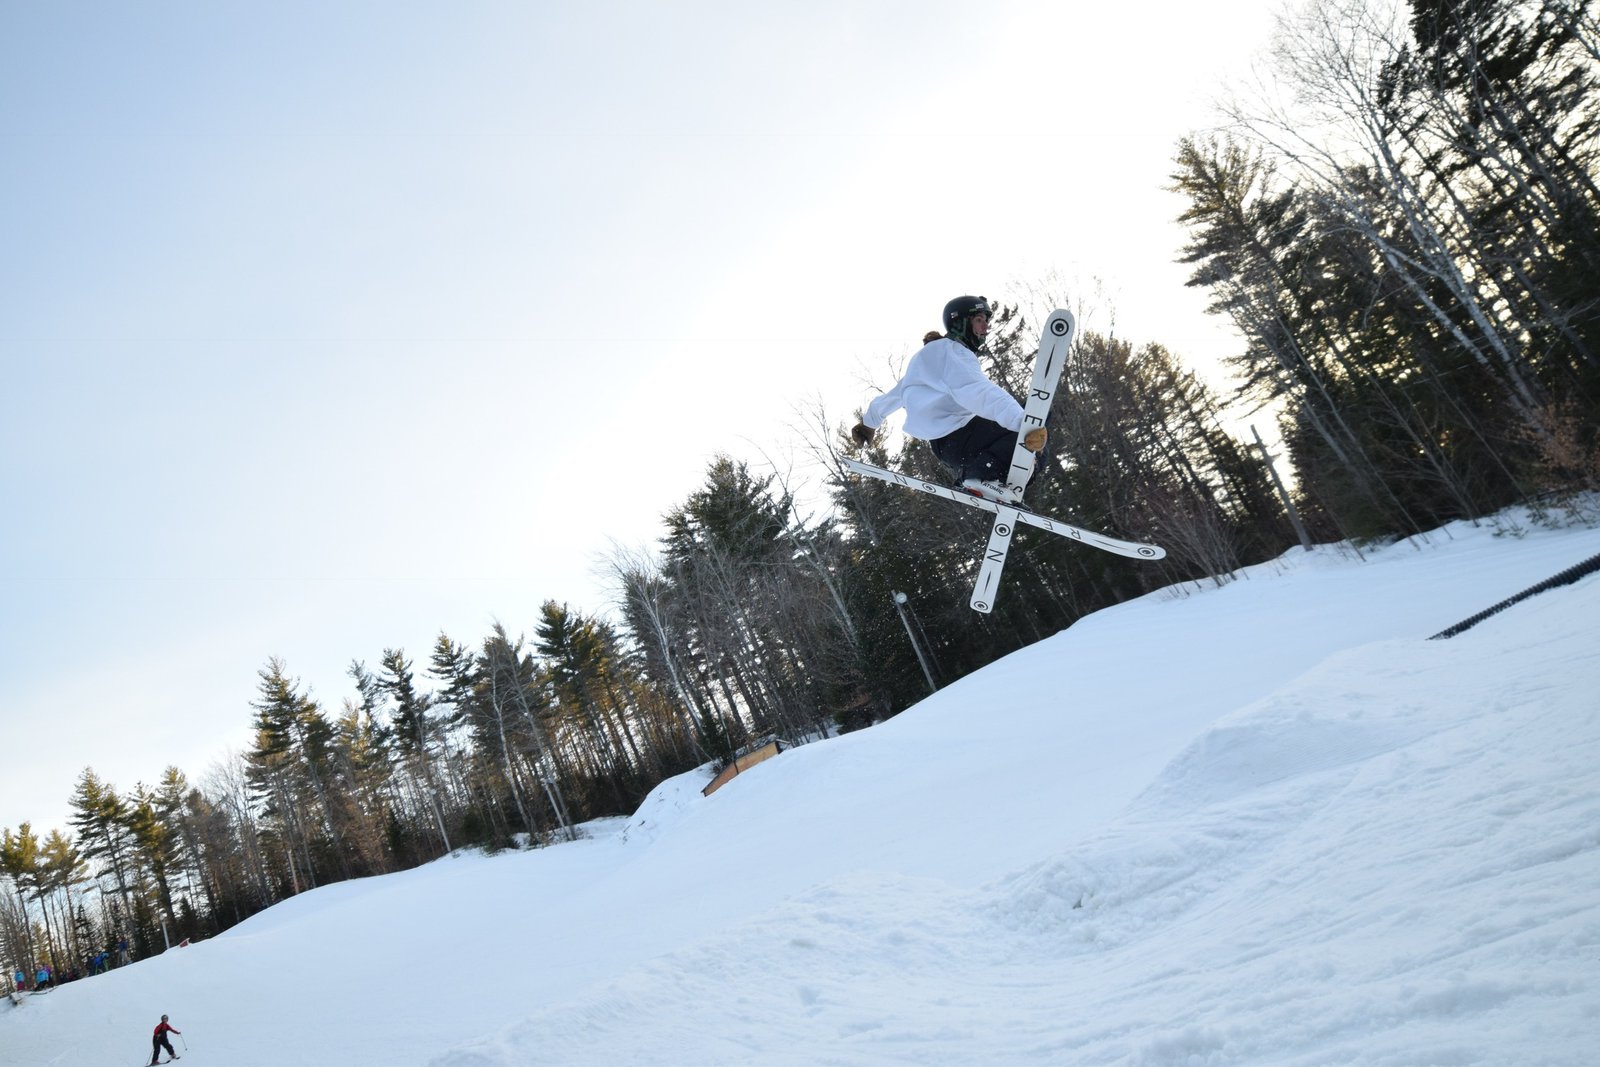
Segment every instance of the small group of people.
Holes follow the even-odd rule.
[[[942,312],[944,333],[929,334],[895,387],[871,401],[850,434],[857,445],[869,445],[889,414],[905,409],[904,432],[929,442],[935,455],[954,471],[959,487],[974,495],[1007,504],[1021,504],[1020,497],[1006,482],[1020,434],[1024,448],[1037,456],[1047,441],[1047,429],[1038,426],[1022,433],[1024,410],[1020,402],[986,376],[977,357],[985,345],[993,312],[987,300],[980,296],[960,296],[948,302]]]
[[[12,976],[15,991],[19,993],[28,991],[39,992],[46,991],[65,981],[71,981],[81,977],[75,968],[63,974],[59,974],[51,964],[41,964],[35,971],[30,985],[28,973],[23,969],[16,969]]]
[[[51,964],[42,964],[33,973],[31,986],[27,970],[18,969],[12,974],[16,991],[44,990],[88,976],[93,976],[108,971],[112,965],[112,950],[104,950],[83,958],[82,968],[74,966],[60,972]],[[126,941],[121,943],[121,957],[126,962]]]

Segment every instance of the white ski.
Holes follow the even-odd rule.
[[[1020,495],[1025,489],[1035,469],[1035,454],[1026,449],[1021,438],[1030,429],[1045,426],[1053,399],[1066,364],[1075,335],[1075,319],[1069,310],[1059,309],[1052,312],[1045,324],[1028,394],[1024,407],[1024,416],[1007,481],[1008,486]]]
[[[1014,507],[996,504],[996,516],[969,603],[973,609],[982,613],[990,612],[998,590],[999,582],[1020,511]]]
[[[1136,559],[1159,560],[1166,556],[1165,550],[1159,546],[1123,540],[1072,525],[1046,515],[980,498],[957,488],[923,480],[863,463],[847,457],[841,457],[843,464],[856,473],[953,501],[997,516],[996,525],[1005,524],[1012,527],[1018,522],[1054,533],[1059,536],[1114,554]],[[993,586],[988,586],[989,601],[992,605]]]
[[[1028,393],[1024,406],[1024,415],[1006,484],[1020,497],[1034,471],[1035,455],[1022,444],[1022,437],[1031,429],[1045,425],[1075,334],[1075,319],[1069,310],[1057,309],[1046,319]],[[1015,517],[1009,508],[998,510],[970,602],[972,608],[982,614],[992,610],[1015,525]]]

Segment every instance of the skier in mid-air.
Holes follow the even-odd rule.
[[[977,359],[989,330],[991,308],[984,297],[962,296],[949,301],[943,311],[944,336],[932,335],[911,359],[902,378],[892,389],[873,400],[850,433],[858,445],[868,445],[887,416],[904,408],[906,433],[929,442],[936,456],[954,470],[961,489],[976,496],[1006,504],[1020,504],[1020,496],[1008,487],[1005,480],[1023,424],[1024,410],[1017,400],[985,375]],[[1046,442],[1047,430],[1036,426],[1022,435],[1024,448],[1036,455]]]
[[[151,1065],[159,1063],[160,1052],[164,1048],[172,1061],[180,1058],[174,1049],[166,1035],[168,1032],[177,1033],[182,1033],[170,1026],[167,1014],[162,1014],[160,1022],[154,1031],[152,1042],[153,1043]]]

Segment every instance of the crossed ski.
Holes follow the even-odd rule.
[[[997,525],[1003,522],[1013,526],[1019,522],[1104,551],[1134,559],[1157,560],[1164,558],[1167,552],[1159,546],[1123,540],[1070,524],[1030,509],[1000,503],[973,495],[961,489],[920,479],[874,466],[846,457],[841,457],[842,463],[856,473],[914,490],[948,499],[997,516]]]

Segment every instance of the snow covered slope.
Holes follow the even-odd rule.
[[[410,873],[320,889],[279,906],[218,938],[0,1011],[0,1063],[138,1063],[158,1015],[168,1011],[192,1048],[184,1063],[432,1064],[436,1067],[566,1064],[1590,1064],[1600,1006],[1600,576],[1535,598],[1448,642],[1425,637],[1599,551],[1600,532],[1531,530],[1519,538],[1464,525],[1375,552],[1295,551],[1227,586],[1156,594],[1098,614],[957,684],[877,728],[784,753],[701,799],[702,774],[664,783],[631,820],[608,820],[591,840],[512,856],[453,858]]]

